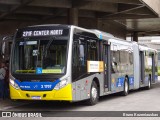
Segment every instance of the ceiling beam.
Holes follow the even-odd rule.
[[[139,7],[142,8],[139,6],[143,6],[141,5],[136,5],[130,4],[126,5],[126,4],[119,3],[118,6],[118,12],[129,10],[135,9],[135,8]]]
[[[88,2],[80,1],[76,1],[74,2],[73,3],[73,7],[83,10],[99,11],[102,12],[109,12],[113,13],[118,11],[118,7],[117,4],[109,3],[95,2]]]
[[[13,5],[17,5],[21,4],[21,0],[0,0],[0,4]]]
[[[35,7],[27,6],[29,7],[24,7],[14,12],[14,13],[21,14],[25,14],[38,15],[53,15],[54,9],[43,7]]]
[[[125,14],[138,14],[141,15],[139,14],[144,15],[154,15],[152,11],[151,11],[145,7],[143,8],[141,8],[130,11]],[[155,17],[156,17],[156,16],[155,15]]]
[[[46,7],[50,7],[65,8],[71,8],[72,7],[71,0],[34,0],[33,2],[29,4],[29,6],[33,6]]]
[[[138,0],[84,0],[87,1],[94,1],[98,3],[99,2],[103,2],[114,3],[118,3],[131,4],[141,5],[142,3]]]
[[[118,14],[110,16],[103,18],[99,18],[103,20],[103,19],[110,20],[114,20],[127,19],[135,19],[142,18],[140,19],[145,18],[151,18],[155,17],[152,15],[148,15],[136,14],[132,15],[134,14],[131,14],[127,13],[129,14],[121,13],[119,14]]]
[[[119,16],[119,14],[123,14],[131,11],[134,10],[141,8],[142,8],[146,7],[143,5],[142,6],[138,6],[134,8],[128,9],[123,11],[115,12],[115,13],[104,16],[101,18],[99,19],[103,19],[114,18],[117,16]],[[124,17],[124,16],[123,15],[123,17]],[[127,16],[126,17],[127,19]],[[133,17],[134,17],[134,16],[133,15]]]
[[[13,6],[10,10],[0,15],[0,19],[2,19],[8,15],[14,12],[18,9],[25,6],[26,5],[34,1],[35,0],[23,0],[20,5]]]
[[[150,31],[146,31],[138,32],[138,35],[141,36],[160,36],[160,29],[155,29],[157,30]],[[132,33],[132,31],[128,31],[131,33]]]
[[[134,28],[130,26],[131,27],[128,27],[126,21],[115,20],[113,21],[121,25],[122,25],[126,28],[132,30],[134,30]]]
[[[30,15],[25,15],[21,14],[23,15],[17,14],[19,15],[16,14],[15,14],[5,17],[5,20],[12,20],[25,21],[36,21],[40,19],[41,17],[40,16]]]

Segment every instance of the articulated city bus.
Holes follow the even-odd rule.
[[[38,100],[51,100],[70,101],[72,102],[86,100],[88,104],[93,105],[97,103],[100,96],[106,95],[119,92],[126,96],[130,90],[138,89],[145,86],[149,90],[152,84],[157,83],[157,51],[142,45],[139,45],[135,42],[129,42],[116,38],[112,35],[96,30],[90,30],[71,25],[41,25],[37,26],[31,26],[17,30],[14,40],[12,50],[10,64],[10,93],[11,99]]]

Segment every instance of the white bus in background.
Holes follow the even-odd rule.
[[[88,104],[93,105],[97,103],[100,96],[121,92],[125,97],[129,92],[129,90],[134,90],[143,87],[150,89],[151,85],[157,82],[157,51],[145,46],[139,45],[135,42],[128,42],[126,41],[100,31],[94,30],[90,30],[71,25],[40,25],[36,26],[30,26],[25,28],[19,29],[14,37],[10,65],[10,91],[11,99],[40,100],[59,100],[70,101],[72,102],[86,100]]]

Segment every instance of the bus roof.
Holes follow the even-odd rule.
[[[59,24],[41,24],[43,25],[39,25],[27,26],[30,27],[56,27],[54,26],[63,27],[70,27],[72,25]]]
[[[95,29],[88,29],[80,27],[74,25],[58,24],[44,24],[42,25],[38,25],[28,26],[24,28],[18,29],[21,30],[30,29],[35,28],[33,29],[39,28],[37,29],[41,28],[45,28],[44,29],[55,27],[66,28],[71,28],[71,27],[86,31],[87,32],[89,32],[94,34],[98,37],[96,38],[100,38],[101,35],[102,39],[106,40],[110,40],[108,41],[111,42],[122,44],[130,45],[137,44],[141,50],[149,50],[156,51],[156,50],[146,46],[138,44],[137,42],[131,41],[126,41],[126,40],[115,37],[111,34],[106,32]]]

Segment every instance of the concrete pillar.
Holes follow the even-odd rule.
[[[133,41],[138,42],[138,32],[133,32],[133,40],[132,38]]]
[[[74,25],[78,26],[78,9],[76,8],[70,8],[69,11],[68,20],[68,22],[70,25]]]

